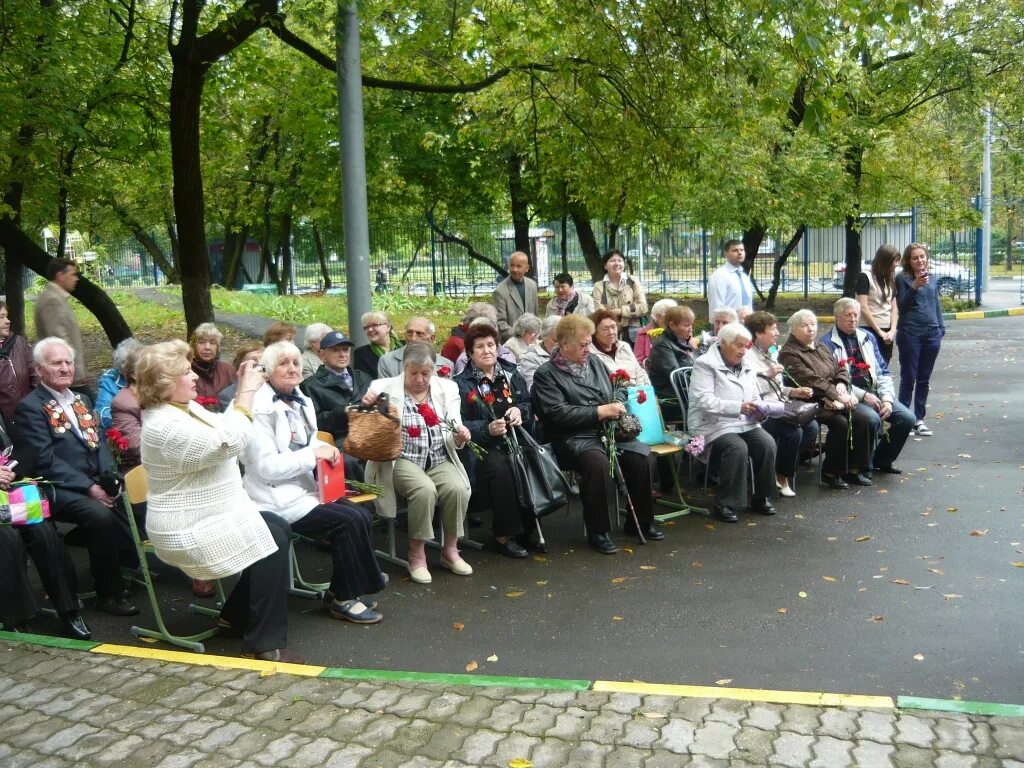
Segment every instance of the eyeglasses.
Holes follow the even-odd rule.
[[[388,325],[388,323],[371,323],[363,326],[363,331],[368,331],[374,328],[384,327]]]

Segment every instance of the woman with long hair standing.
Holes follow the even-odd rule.
[[[914,430],[917,435],[929,436],[933,433],[924,423],[931,376],[945,331],[937,282],[932,282],[928,271],[929,261],[927,246],[912,242],[903,252],[901,273],[896,279],[898,318],[896,341],[899,348],[900,374],[899,399],[903,405],[913,410],[916,420]]]
[[[897,262],[900,258],[900,252],[894,245],[883,244],[876,252],[869,270],[861,272],[856,285],[856,297],[861,306],[861,326],[874,335],[878,343],[878,347],[886,363],[890,362],[893,352],[893,346],[899,315],[896,297],[895,270]]]

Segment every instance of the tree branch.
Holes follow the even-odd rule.
[[[259,29],[268,25],[269,21],[278,11],[278,0],[247,0],[242,6],[229,15],[214,28],[196,39],[195,50],[201,62],[211,64],[226,56]]]
[[[508,277],[508,271],[503,266],[492,261],[475,249],[472,244],[456,235],[448,233],[442,230],[435,220],[432,209],[426,212],[426,219],[430,228],[439,236],[442,242],[457,244],[465,249],[467,253],[470,257],[491,267],[503,278]]]

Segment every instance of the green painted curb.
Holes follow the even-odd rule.
[[[1024,717],[1024,705],[967,701],[963,701],[899,696],[896,701],[898,708],[953,712],[977,715],[1015,717]]]
[[[423,684],[501,687],[580,691],[589,690],[592,682],[584,680],[556,679],[525,677],[419,672],[371,669],[327,668],[317,677],[322,678],[357,680],[381,680],[418,683]]]
[[[98,646],[100,642],[77,640],[60,637],[2,631],[0,631],[0,640],[10,642],[38,645],[66,649],[88,651]]]

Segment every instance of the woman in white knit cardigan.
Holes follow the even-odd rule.
[[[148,475],[147,534],[159,558],[197,579],[217,579],[240,573],[240,578],[221,611],[221,626],[242,635],[243,655],[260,659],[303,663],[287,646],[287,588],[289,580],[288,550],[291,532],[288,523],[276,515],[260,511],[244,492],[237,457],[244,451],[252,428],[250,409],[254,393],[263,384],[263,374],[251,361],[239,368],[236,399],[224,414],[212,413],[194,403],[197,375],[191,370],[186,343],[171,340],[142,349],[136,368],[138,394],[143,413],[141,456]]]

